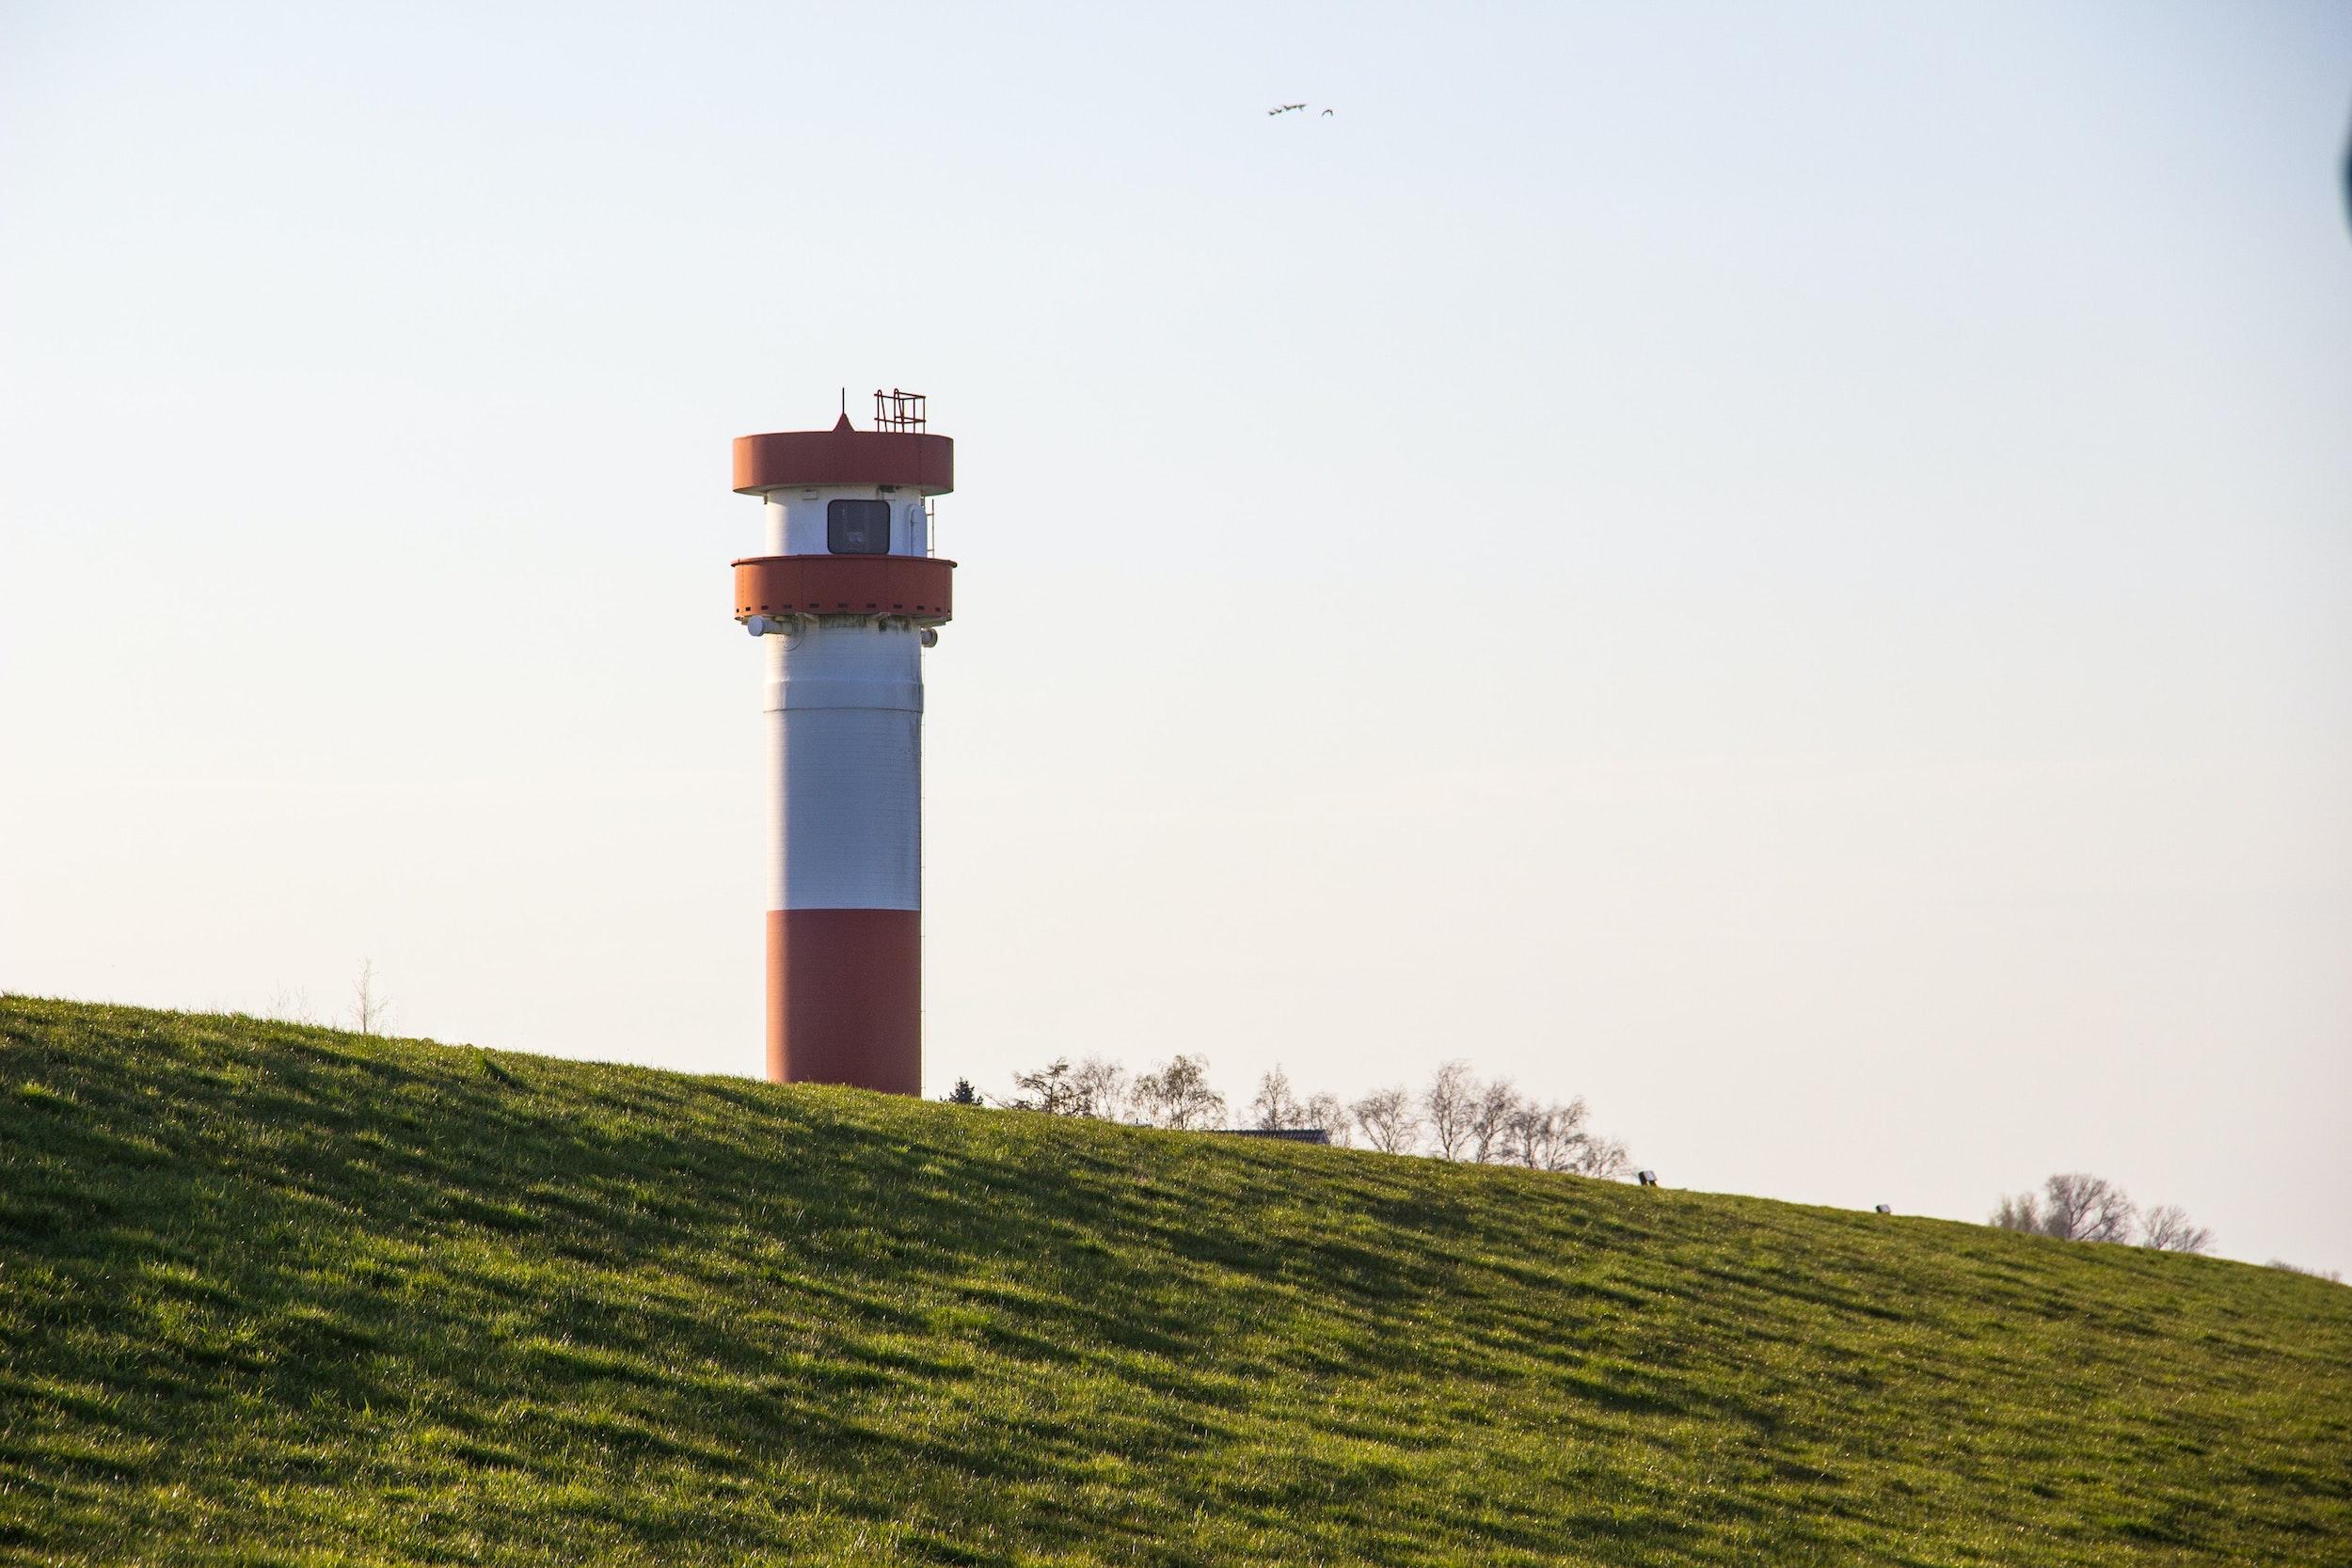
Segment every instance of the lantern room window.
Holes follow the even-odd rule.
[[[834,554],[887,554],[890,550],[891,526],[891,505],[884,500],[834,499],[828,505],[828,549]]]

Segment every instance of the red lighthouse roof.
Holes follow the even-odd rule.
[[[733,489],[747,494],[797,486],[866,484],[898,486],[934,496],[953,489],[953,439],[918,431],[853,429],[845,415],[832,430],[775,433],[738,436],[733,443]]]

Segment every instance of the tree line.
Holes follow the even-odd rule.
[[[1465,1060],[1443,1063],[1417,1094],[1402,1085],[1379,1088],[1350,1101],[1323,1091],[1300,1097],[1279,1063],[1262,1077],[1244,1130],[1270,1132],[1318,1129],[1343,1148],[1361,1138],[1366,1148],[1386,1151],[1618,1179],[1631,1164],[1624,1143],[1593,1131],[1583,1099],[1543,1102],[1521,1094],[1507,1078],[1483,1082]],[[1074,1067],[1066,1056],[1012,1076],[1016,1093],[1001,1099],[983,1097],[961,1078],[949,1101],[1180,1130],[1230,1128],[1231,1104],[1210,1083],[1208,1060],[1181,1053],[1152,1071],[1132,1075],[1118,1062],[1091,1056]]]
[[[2066,1240],[2135,1244],[2158,1250],[2202,1254],[2214,1244],[2211,1230],[2193,1224],[2184,1210],[2171,1204],[2140,1211],[2120,1186],[2086,1172],[2050,1175],[2040,1195],[2030,1192],[2002,1197],[1988,1222],[1996,1227]]]

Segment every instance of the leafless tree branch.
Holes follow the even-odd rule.
[[[2137,1212],[2122,1190],[2104,1179],[2085,1173],[2053,1175],[2044,1182],[2042,1226],[2042,1233],[2058,1239],[2113,1243],[2129,1241]]]
[[[2176,1205],[2162,1205],[2149,1211],[2142,1216],[2140,1244],[2151,1249],[2196,1254],[2209,1250],[2214,1240],[2210,1229],[2193,1225],[2185,1210]]]
[[[1422,1124],[1411,1097],[1402,1086],[1376,1090],[1354,1101],[1347,1109],[1372,1147],[1384,1152],[1399,1154],[1411,1152],[1418,1145]]]
[[[1211,1128],[1223,1120],[1228,1106],[1224,1097],[1210,1086],[1206,1079],[1207,1061],[1179,1054],[1156,1072],[1140,1075],[1136,1081],[1131,1102],[1149,1125],[1175,1129]]]
[[[1297,1101],[1281,1065],[1278,1062],[1273,1069],[1263,1076],[1259,1090],[1251,1104],[1255,1128],[1265,1131],[1281,1131],[1311,1126],[1308,1108]]]
[[[2030,1191],[2002,1197],[1987,1222],[1994,1227],[2031,1234],[2042,1234],[2042,1224],[2038,1200]]]
[[[1352,1129],[1350,1114],[1337,1096],[1327,1091],[1319,1091],[1310,1097],[1305,1105],[1305,1125],[1324,1129],[1334,1146],[1346,1147],[1352,1146]]]
[[[1439,1158],[1451,1161],[1466,1157],[1474,1146],[1474,1125],[1482,1090],[1468,1063],[1457,1059],[1440,1064],[1420,1101],[1427,1116],[1427,1125]]]
[[[1128,1093],[1127,1075],[1122,1066],[1090,1055],[1076,1070],[1070,1081],[1076,1099],[1075,1114],[1095,1119],[1117,1120],[1127,1103]]]
[[[354,985],[355,1000],[352,1015],[356,1030],[363,1036],[373,1036],[379,1034],[391,1010],[391,1003],[380,994],[371,958],[364,960]]]
[[[1499,1079],[1486,1085],[1479,1095],[1471,1117],[1470,1129],[1474,1146],[1472,1157],[1477,1163],[1485,1164],[1507,1157],[1508,1131],[1512,1118],[1520,1107],[1519,1097],[1510,1081]]]

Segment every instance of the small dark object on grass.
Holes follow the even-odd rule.
[[[1650,1169],[1641,1169],[1636,1172],[1636,1178],[1639,1184],[1644,1187],[1650,1187],[1658,1185],[1658,1178],[1656,1172]]]
[[[981,1104],[981,1099],[968,1079],[958,1077],[952,1091],[943,1098],[948,1103],[976,1106]]]
[[[1890,1206],[1883,1203],[1875,1205],[1875,1212],[1883,1215],[1889,1215],[1893,1212]]]

